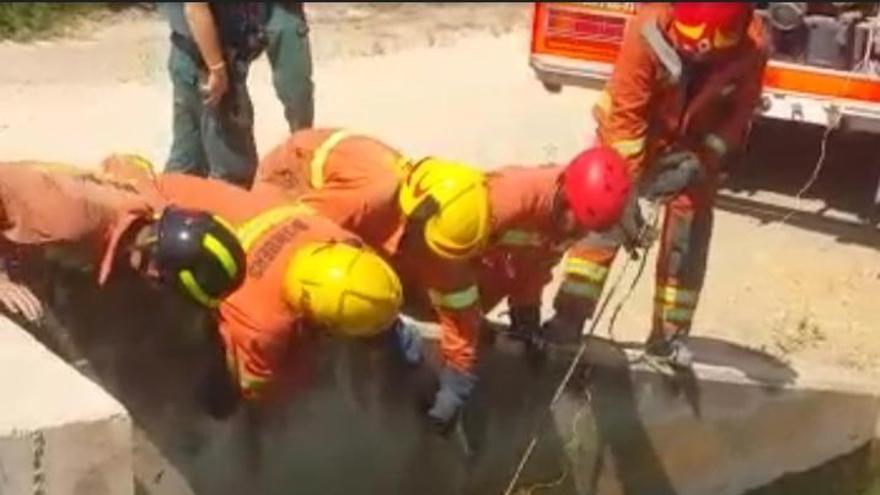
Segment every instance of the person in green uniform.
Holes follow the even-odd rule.
[[[165,170],[221,179],[246,188],[252,184],[258,159],[253,133],[253,106],[248,93],[247,78],[250,63],[265,51],[271,64],[275,90],[284,107],[284,113],[291,131],[312,126],[314,113],[311,56],[308,37],[308,26],[301,2],[188,2],[162,4],[171,26],[171,46],[168,65],[173,87],[173,140]]]

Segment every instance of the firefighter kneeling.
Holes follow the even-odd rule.
[[[261,162],[254,191],[282,190],[352,231],[389,259],[408,286],[406,311],[422,313],[428,307],[441,327],[441,352],[444,364],[435,400],[427,415],[431,424],[446,432],[476,383],[473,368],[477,358],[477,342],[485,309],[507,296],[513,306],[527,305],[529,312],[539,307],[541,289],[550,279],[551,270],[568,245],[593,230],[606,228],[618,221],[631,186],[621,158],[608,149],[591,149],[570,164],[533,167],[509,166],[487,174],[469,165],[434,157],[411,160],[380,140],[337,129],[309,129],[293,133]],[[396,324],[398,338],[409,360],[418,355],[417,333],[408,324]]]
[[[552,268],[570,244],[592,230],[604,230],[615,226],[623,213],[630,194],[630,182],[620,157],[612,150],[596,148],[580,153],[570,164],[535,167],[508,167],[486,174],[461,164],[430,158],[415,164],[413,170],[401,187],[399,198],[407,223],[395,265],[417,282],[417,288],[424,290],[441,326],[441,349],[444,360],[439,387],[427,415],[433,426],[442,432],[448,431],[477,382],[473,370],[477,357],[477,346],[484,313],[506,297],[511,308],[514,330],[523,332],[527,340],[540,330],[540,325],[524,325],[521,316],[525,313],[537,323],[542,289],[550,281]]]
[[[311,356],[310,339],[316,332],[359,338],[373,336],[391,328],[402,301],[402,287],[391,266],[353,234],[306,205],[294,202],[280,191],[251,192],[220,181],[173,173],[157,174],[146,173],[117,156],[105,161],[105,169],[134,180],[144,196],[157,203],[174,203],[211,212],[229,219],[240,241],[246,261],[246,273],[238,289],[219,302],[216,313],[218,330],[228,370],[213,370],[202,391],[202,399],[212,415],[222,417],[232,414],[240,396],[250,401],[264,401],[286,397],[295,385],[302,383],[309,370],[307,364]]]
[[[0,216],[3,226],[0,235],[0,301],[8,312],[19,314],[34,322],[43,315],[42,304],[27,285],[28,274],[14,270],[21,257],[34,253],[49,256],[69,266],[95,270],[100,286],[119,268],[130,268],[145,279],[179,291],[200,304],[211,307],[241,284],[244,270],[244,255],[237,238],[226,220],[219,216],[173,204],[153,205],[138,193],[131,183],[68,165],[31,161],[0,164]]]

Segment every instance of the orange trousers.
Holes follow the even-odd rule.
[[[655,275],[656,282],[651,333],[652,338],[687,334],[691,329],[693,317],[705,279],[707,260],[713,222],[713,208],[717,183],[712,179],[697,186],[693,186],[671,200],[665,208]],[[554,307],[559,317],[574,324],[582,324],[593,315],[607,279],[611,265],[619,250],[619,243],[605,235],[592,234],[568,250],[564,263],[564,282],[554,300]]]

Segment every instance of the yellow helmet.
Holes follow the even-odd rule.
[[[298,248],[288,265],[285,275],[284,288],[286,300],[295,307],[304,309],[315,323],[327,327],[332,331],[351,337],[369,337],[388,329],[396,317],[402,301],[402,288],[396,273],[381,257],[366,248],[338,242],[313,242]]]
[[[469,165],[428,157],[415,164],[412,171],[399,190],[399,206],[408,219],[424,221],[424,234],[427,245],[437,254],[445,258],[461,259],[473,256],[484,246],[489,234],[489,199],[484,174]]]

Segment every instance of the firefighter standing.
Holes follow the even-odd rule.
[[[680,338],[688,334],[703,283],[713,218],[712,209],[719,172],[732,152],[743,145],[761,89],[761,79],[767,57],[762,42],[760,21],[753,17],[754,6],[748,3],[679,2],[671,4],[644,4],[629,24],[614,71],[594,109],[598,141],[617,150],[628,162],[632,176],[658,174],[651,196],[671,199],[667,203],[657,267],[653,325],[646,347],[647,353],[667,359],[674,366],[689,367],[693,357]],[[555,300],[554,324],[581,326],[593,314],[619,243],[603,236],[592,236],[572,249],[565,263],[565,281]],[[694,179],[683,190],[668,185],[684,177]]]
[[[441,350],[444,361],[439,388],[427,416],[442,431],[449,427],[477,381],[473,373],[478,335],[483,316],[482,289],[492,294],[486,301],[493,303],[510,295],[516,327],[537,330],[540,325],[525,325],[523,318],[537,318],[541,290],[550,277],[550,270],[570,242],[591,230],[608,228],[619,219],[629,192],[629,181],[620,158],[613,151],[598,149],[585,152],[568,166],[514,167],[486,175],[469,166],[431,157],[413,163],[380,141],[341,130],[311,130],[297,131],[260,162],[255,186],[285,189],[366,240],[389,257],[396,268],[416,290],[407,292],[407,306],[423,295],[441,325]],[[411,331],[401,322],[396,327],[403,342],[411,342]]]

